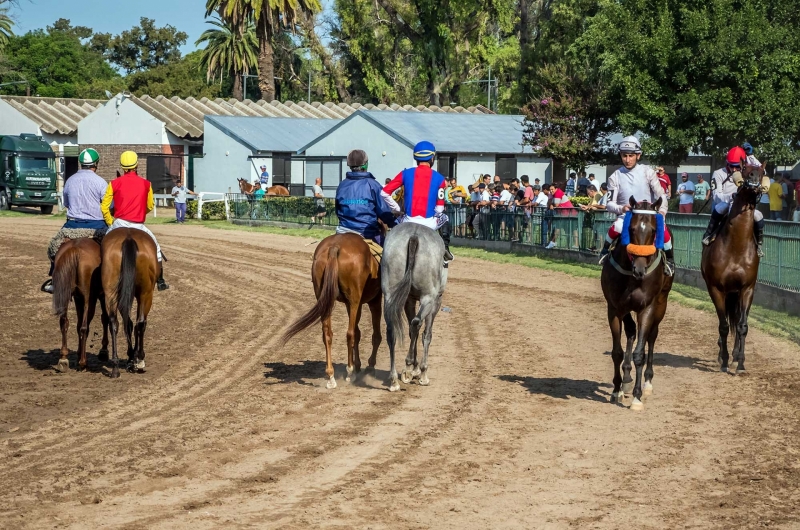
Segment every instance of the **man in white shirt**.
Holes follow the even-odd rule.
[[[187,194],[196,195],[195,193],[184,186],[181,181],[178,181],[172,189],[171,194],[174,198],[174,203],[176,211],[176,222],[182,224],[185,222],[186,209],[187,205]]]
[[[535,196],[534,199],[534,203],[537,208],[546,209],[548,204],[548,197],[541,189],[539,185],[534,185],[534,192]]]

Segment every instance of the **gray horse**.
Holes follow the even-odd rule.
[[[381,285],[385,303],[384,315],[387,326],[387,341],[389,346],[391,367],[389,390],[396,391],[400,388],[395,362],[395,342],[398,337],[402,343],[404,332],[403,310],[409,323],[410,346],[402,379],[405,384],[409,383],[418,375],[420,385],[429,385],[427,373],[429,348],[432,336],[433,322],[441,306],[441,299],[447,280],[447,268],[443,267],[444,244],[438,233],[422,225],[406,222],[391,230],[386,239],[381,262]],[[425,324],[422,342],[424,351],[421,363],[417,359],[417,340],[423,320]],[[419,312],[415,307],[420,301]]]

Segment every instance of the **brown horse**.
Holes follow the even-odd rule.
[[[119,228],[107,233],[102,243],[102,258],[101,273],[103,289],[105,293],[111,329],[112,349],[112,378],[120,377],[117,339],[118,328],[117,311],[121,314],[128,347],[128,371],[143,371],[145,366],[143,341],[147,322],[147,316],[152,304],[153,293],[159,273],[156,245],[152,238],[143,231],[131,228]],[[137,302],[137,315],[135,325],[132,321],[130,315],[134,298]]]
[[[374,370],[378,349],[382,339],[380,330],[381,302],[380,267],[363,238],[356,234],[335,234],[325,238],[316,249],[312,265],[312,278],[317,302],[309,311],[290,326],[283,338],[284,343],[321,319],[326,353],[326,373],[328,377],[327,388],[336,388],[331,348],[332,336],[331,316],[336,300],[345,304],[349,317],[347,336],[348,353],[347,374],[346,379],[349,383],[352,374],[361,372],[361,363],[358,349],[361,335],[358,325],[361,317],[362,305],[368,304],[372,318],[372,353],[368,362],[369,370]]]
[[[612,335],[612,357],[614,365],[614,387],[611,398],[612,402],[621,402],[625,394],[633,390],[632,410],[643,410],[642,395],[652,394],[653,362],[654,345],[658,335],[659,326],[666,312],[668,297],[674,278],[665,274],[663,252],[656,249],[654,244],[658,225],[656,213],[662,203],[660,198],[652,207],[648,202],[638,203],[631,196],[630,205],[633,210],[630,225],[630,244],[626,246],[618,243],[604,264],[601,275],[601,285],[607,303],[609,323]],[[648,348],[644,392],[642,388],[642,371],[645,343]],[[621,344],[621,328],[623,324],[627,340],[624,355]],[[631,376],[631,357],[636,368],[636,378],[634,386]],[[631,316],[632,311],[637,314],[637,323]],[[620,364],[624,372],[624,381],[620,373]],[[633,344],[636,338],[636,347],[634,351]]]
[[[70,300],[74,300],[77,316],[77,331],[79,340],[78,351],[78,370],[84,370],[87,364],[86,351],[89,327],[93,319],[97,301],[101,303],[101,317],[103,328],[102,348],[98,353],[98,358],[103,361],[108,359],[108,319],[101,281],[101,246],[92,238],[81,238],[76,240],[66,239],[61,245],[55,257],[53,279],[53,313],[59,317],[62,337],[62,343],[57,370],[63,372],[69,369],[67,337],[69,324],[68,311]]]
[[[251,195],[255,194],[260,188],[260,184],[252,184],[244,179],[239,178],[238,181],[241,194]],[[277,185],[267,188],[265,195],[270,196],[289,196],[290,194],[288,189],[280,185]]]
[[[738,362],[736,373],[745,373],[745,341],[748,331],[748,317],[756,285],[760,260],[753,231],[754,213],[759,197],[759,185],[764,172],[762,167],[746,166],[742,172],[743,182],[733,201],[730,211],[718,234],[711,244],[703,248],[701,263],[701,272],[719,319],[718,360],[723,372],[728,372],[729,356],[727,340],[731,326],[735,331],[733,361]]]

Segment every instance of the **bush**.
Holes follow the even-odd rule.
[[[202,212],[201,216],[203,220],[225,220],[226,218],[225,208],[225,204],[222,200],[218,202],[208,202],[203,204]]]
[[[186,217],[192,219],[196,219],[197,213],[197,207],[198,205],[197,200],[187,201]]]

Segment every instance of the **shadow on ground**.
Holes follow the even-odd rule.
[[[45,371],[55,371],[55,367],[60,359],[60,350],[56,349],[45,351],[41,349],[31,350],[24,353],[20,359],[27,362],[30,367],[36,370]],[[92,372],[99,372],[103,371],[104,364],[98,360],[97,355],[87,351],[87,371]],[[77,369],[78,363],[78,354],[71,350],[68,358],[71,370]]]
[[[525,377],[513,375],[500,375],[496,378],[504,381],[521,385],[532,394],[545,395],[560,399],[576,398],[602,402],[608,402],[610,393],[604,389],[612,388],[611,383],[603,383],[584,379],[580,380],[564,378],[547,378]]]
[[[675,368],[688,368],[706,372],[715,372],[720,370],[715,357],[704,358],[694,357],[687,355],[680,355],[664,352],[654,352],[653,366],[665,366]],[[603,353],[610,357],[611,353],[609,350]]]
[[[289,364],[281,362],[264,363],[265,370],[264,376],[268,385],[287,383],[294,383],[311,386],[319,386],[320,382],[324,383],[327,378],[325,371],[326,365],[325,361],[311,360],[304,360],[299,364],[295,363]],[[334,372],[337,384],[352,384],[359,387],[374,388],[382,388],[386,386],[385,382],[388,378],[388,371],[378,370],[370,372],[363,367],[358,376],[353,378],[352,383],[345,382],[346,368],[345,363],[334,363]]]

